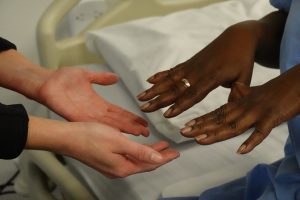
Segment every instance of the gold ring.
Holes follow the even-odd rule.
[[[184,78],[180,80],[185,84],[183,85],[187,88],[191,87],[191,85],[187,79]]]

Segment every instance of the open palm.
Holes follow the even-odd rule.
[[[99,72],[101,73],[91,72],[83,69],[72,67],[64,67],[53,72],[45,82],[39,89],[39,101],[69,121],[92,121],[104,123],[119,129],[124,132],[136,135],[141,135],[148,136],[149,134],[147,127],[147,122],[142,118],[116,105],[112,104],[104,99],[95,92],[92,87],[92,84],[106,85],[115,84],[118,80],[117,75],[109,72]]]

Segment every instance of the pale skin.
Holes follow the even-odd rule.
[[[181,130],[182,135],[193,138],[200,144],[206,145],[225,140],[239,135],[253,127],[254,131],[248,139],[238,148],[238,153],[244,154],[250,152],[268,136],[273,128],[282,123],[290,119],[300,113],[300,88],[299,84],[300,68],[300,63],[290,70],[276,78],[269,81],[267,79],[265,84],[252,88],[249,87],[252,76],[253,66],[255,61],[265,66],[269,67],[278,68],[279,54],[280,44],[287,15],[284,11],[276,11],[259,20],[247,21],[233,25],[226,30],[206,47],[186,62],[180,64],[169,70],[157,73],[147,80],[154,86],[138,95],[138,99],[147,102],[141,106],[141,110],[147,112],[152,112],[163,107],[170,106],[168,110],[164,113],[164,117],[174,117],[180,114],[205,98],[207,94],[219,86],[228,87],[232,90],[229,98],[229,102],[212,112],[188,122]],[[187,87],[182,80],[183,78],[187,79],[191,86]]]
[[[147,121],[133,113],[126,110],[116,105],[110,103],[97,94],[92,88],[92,84],[109,85],[118,82],[118,75],[109,72],[103,73],[90,72],[82,69],[70,67],[66,67],[55,71],[46,69],[32,63],[18,52],[14,50],[10,50],[1,53],[1,63],[0,74],[1,76],[0,85],[23,94],[27,97],[45,105],[66,119],[72,121],[94,121],[107,124],[117,128],[124,132],[136,135],[140,135],[148,136],[149,132],[147,125]]]
[[[105,175],[112,178],[128,176],[132,174],[153,170],[158,167],[178,157],[179,153],[175,150],[170,149],[168,143],[162,141],[149,145],[145,145],[139,144],[130,140],[120,132],[132,134],[137,136],[141,135],[148,136],[149,132],[146,120],[135,114],[107,101],[97,94],[92,88],[92,84],[105,85],[116,83],[118,79],[117,75],[112,73],[107,72],[101,73],[93,72],[73,67],[67,67],[56,70],[49,70],[42,67],[31,62],[15,50],[9,50],[0,53],[0,86],[13,90],[48,107],[58,114],[71,122],[59,121],[40,118],[30,116],[29,123],[28,136],[26,146],[27,149],[33,149],[46,150],[73,157],[94,168]]]
[[[117,129],[97,122],[66,122],[33,117],[31,115],[29,123],[28,137],[26,147],[28,149],[39,149],[46,150],[72,157],[80,161],[97,170],[109,178],[116,178],[125,177],[134,174],[153,170],[162,165],[178,157],[179,155],[177,151],[170,149],[168,143],[162,141],[148,146],[137,143],[130,140]]]

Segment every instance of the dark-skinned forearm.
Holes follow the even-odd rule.
[[[237,41],[242,37],[244,41],[240,44],[245,48],[253,48],[254,61],[266,67],[278,68],[279,64],[279,59],[280,45],[287,15],[284,11],[276,11],[267,15],[259,20],[251,20],[245,21],[235,24],[231,26],[225,31],[229,32],[234,35]],[[249,47],[249,42],[252,44]]]
[[[279,68],[279,58],[280,46],[285,25],[287,16],[287,13],[283,11],[276,11],[271,13],[259,20],[258,19],[259,31],[259,36],[260,36],[258,41],[255,56],[255,61],[260,64],[267,67],[275,68]]]

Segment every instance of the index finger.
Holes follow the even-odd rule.
[[[141,101],[147,101],[154,98],[162,93],[167,91],[173,87],[176,83],[184,77],[184,72],[178,69],[182,68],[178,66],[169,70],[157,74],[158,78],[154,81],[155,83],[152,87],[144,92],[143,92],[136,97]]]

